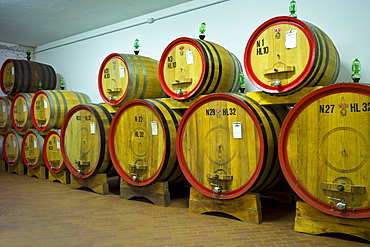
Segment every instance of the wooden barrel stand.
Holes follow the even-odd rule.
[[[11,166],[8,165],[8,172],[10,173],[14,173],[20,175],[25,175],[27,172],[27,167],[21,162],[18,163]]]
[[[108,177],[106,173],[99,173],[86,178],[80,178],[75,176],[71,174],[70,177],[70,187],[74,189],[85,188],[91,189],[93,191],[98,194],[104,195],[109,194],[109,180],[113,179],[117,179],[117,176],[112,177]]]
[[[337,217],[330,215],[324,213],[312,207],[308,204],[302,201],[297,201],[296,206],[296,215],[295,220],[294,231],[306,233],[316,235],[326,233],[342,233],[362,238],[370,241],[370,218],[356,219],[349,219]]]
[[[128,200],[137,197],[142,197],[147,199],[151,201],[154,205],[166,207],[171,205],[169,189],[168,181],[156,182],[144,187],[140,187],[131,185],[121,178],[120,183],[120,198]]]
[[[39,179],[47,179],[48,177],[48,171],[46,167],[44,166],[40,166],[40,167],[32,169],[27,169],[27,176],[31,177],[35,177]]]
[[[7,166],[4,160],[0,160],[0,172],[6,172],[7,170]]]
[[[68,170],[64,170],[58,173],[54,173],[49,171],[48,174],[48,181],[52,182],[57,181],[58,181],[63,184],[70,184],[71,182],[71,178],[70,171]]]

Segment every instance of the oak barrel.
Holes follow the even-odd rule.
[[[239,75],[242,71],[241,65],[236,56],[221,46],[212,42],[203,40],[182,37],[173,41],[167,46],[162,54],[159,64],[159,76],[162,87],[168,96],[177,100],[186,100],[194,98],[200,95],[208,94],[218,92],[237,92],[239,85]]]
[[[105,58],[100,67],[98,79],[98,86],[101,97],[109,105],[119,106],[130,100],[137,99],[156,98],[165,97],[165,94],[161,88],[158,73],[158,61],[151,58],[139,55],[127,54],[112,53]]]
[[[45,64],[31,61],[23,60],[7,59],[3,64],[1,68],[0,75],[0,86],[3,92],[8,95],[15,95],[18,93],[33,93],[39,90],[39,83],[41,82],[41,87],[46,90],[51,89],[55,89],[56,85],[56,74],[52,66]]]
[[[133,100],[126,103],[118,110],[113,119],[109,135],[109,145],[110,155],[114,166],[119,175],[128,183],[137,186],[145,186],[155,182],[167,181],[173,183],[185,180],[177,161],[175,144],[177,129],[181,116],[172,110],[165,104],[157,99],[148,99],[144,100]]]
[[[33,97],[36,93],[20,93],[16,95],[15,95],[12,102],[11,107],[11,112],[10,114],[13,128],[17,130],[17,131],[24,132],[33,127],[32,123],[31,110],[31,104]]]
[[[265,92],[273,94],[285,95],[293,93],[304,87],[322,86],[334,83],[338,76],[340,68],[340,59],[336,48],[330,38],[319,28],[308,22],[299,20],[292,17],[283,16],[273,18],[265,22],[257,28],[251,36],[246,46],[244,56],[244,65],[246,73],[252,83],[258,88]]]
[[[194,102],[185,113],[179,126],[176,145],[180,166],[186,178],[193,187],[206,196],[222,199],[232,199],[240,196],[247,192],[257,192],[267,189],[281,181],[283,177],[278,161],[278,137],[280,129],[280,123],[288,111],[285,107],[274,105],[267,107],[260,105],[251,98],[241,94],[216,93],[201,98]]]
[[[11,129],[5,133],[3,141],[3,147],[2,151],[3,153],[4,159],[9,166],[12,166],[22,162],[22,152],[21,148],[22,144],[22,136],[19,135],[15,130]]]
[[[31,103],[31,111],[32,123],[34,127],[38,130],[43,131],[48,131],[52,129],[61,129],[64,118],[68,111],[73,107],[77,105],[83,104],[87,104],[91,103],[91,99],[87,94],[78,92],[63,90],[39,90],[34,96]]]
[[[31,129],[24,134],[22,142],[22,156],[23,162],[27,167],[31,169],[35,169],[45,165],[43,153],[43,149],[44,139],[38,132],[37,130]]]
[[[112,117],[106,108],[100,104],[81,104],[83,105],[78,105],[69,110],[62,125],[61,136],[60,134],[62,154],[63,158],[68,170],[75,176],[81,178],[87,178],[98,173],[105,173],[109,175],[114,173],[114,168],[110,160],[108,149],[108,134]]]
[[[61,149],[60,134],[60,130],[50,130],[44,139],[43,152],[45,164],[49,171],[53,173],[59,173],[64,170],[67,169],[64,162]]]
[[[314,91],[303,98],[294,106],[287,116],[282,127],[279,143],[279,156],[283,172],[290,185],[299,197],[313,207],[327,214],[345,218],[365,218],[370,217],[370,124],[370,87],[365,85],[348,83],[330,85]]]
[[[12,126],[11,118],[10,114],[11,110],[11,99],[7,96],[3,96],[1,97],[0,98],[0,132],[1,134],[5,134]]]

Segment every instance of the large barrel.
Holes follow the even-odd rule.
[[[98,86],[101,97],[109,105],[119,106],[130,100],[136,99],[157,98],[166,96],[161,87],[158,74],[158,61],[141,55],[124,54],[112,53],[106,57],[100,67],[98,79]]]
[[[33,93],[39,90],[39,84],[40,82],[43,89],[55,89],[56,85],[56,74],[52,66],[36,62],[24,60],[7,59],[3,64],[0,73],[0,86],[3,92],[8,95],[15,95],[18,93]]]
[[[11,106],[11,112],[10,114],[13,127],[15,129],[18,131],[23,132],[27,131],[28,129],[33,127],[32,123],[31,110],[31,104],[34,94],[35,93],[18,93],[13,99]]]
[[[186,178],[193,187],[206,196],[222,199],[230,199],[238,197],[247,192],[258,192],[266,189],[280,182],[283,177],[279,166],[277,145],[281,119],[288,112],[285,107],[275,105],[267,107],[261,106],[251,98],[241,94],[222,94],[218,93],[203,97],[194,102],[185,113],[179,126],[176,145],[180,166]]]
[[[122,178],[127,182],[136,186],[145,186],[155,182],[166,181],[174,183],[184,180],[182,173],[177,161],[175,144],[177,129],[181,116],[172,110],[165,104],[159,100],[155,99],[149,99],[145,100],[133,100],[126,103],[118,110],[113,119],[109,135],[109,146],[110,154],[114,167]]]
[[[257,28],[250,38],[245,48],[244,63],[246,73],[252,83],[258,88],[265,92],[282,95],[294,93],[304,87],[309,87],[326,85],[334,83],[338,76],[340,68],[340,62],[339,55],[333,43],[330,39],[322,30],[310,23],[290,17],[283,16],[273,18],[267,21]]]
[[[43,149],[44,139],[36,130],[32,129],[27,131],[23,137],[22,146],[22,158],[24,163],[27,167],[31,169],[35,169],[45,165],[43,153]]]
[[[34,127],[38,130],[43,131],[48,131],[52,129],[60,129],[65,116],[69,110],[73,107],[77,105],[83,104],[87,104],[91,103],[90,97],[84,93],[77,92],[64,90],[39,90],[34,96],[31,103],[31,111],[32,123]]]
[[[344,83],[331,85],[312,92],[300,100],[292,109],[287,116],[282,127],[279,143],[279,156],[283,172],[288,182],[299,197],[313,207],[327,214],[345,218],[365,218],[370,217],[370,126],[370,87],[359,84]]]
[[[69,171],[75,176],[81,178],[87,178],[98,173],[107,173],[108,175],[114,173],[114,168],[110,160],[108,149],[108,134],[112,117],[106,108],[100,104],[84,104],[73,107],[67,114],[63,123],[61,131],[61,148],[64,161]]]
[[[167,46],[162,54],[159,65],[159,76],[162,87],[168,96],[177,100],[186,100],[194,98],[200,95],[208,94],[218,92],[237,92],[239,85],[239,75],[242,71],[241,65],[236,56],[221,46],[212,42],[203,40],[182,37],[173,41]]]
[[[11,118],[10,114],[11,110],[11,101],[8,96],[7,96],[0,97],[0,133],[5,134],[7,130],[9,130],[12,126]]]
[[[50,130],[44,139],[43,152],[45,164],[49,171],[53,173],[59,173],[64,170],[66,169],[61,150],[60,134],[60,130]]]
[[[4,159],[9,166],[12,166],[22,162],[22,153],[21,149],[22,143],[22,138],[15,130],[11,129],[6,132],[4,136],[3,143],[3,147],[2,151],[3,153]]]

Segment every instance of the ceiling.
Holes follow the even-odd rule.
[[[0,0],[0,42],[29,46],[33,47],[102,27],[160,10],[184,3],[193,0],[77,0],[70,1],[66,0]]]

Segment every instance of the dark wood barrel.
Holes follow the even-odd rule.
[[[327,214],[344,218],[370,218],[370,123],[370,87],[365,85],[348,83],[330,85],[314,91],[303,98],[294,106],[287,116],[282,127],[279,143],[279,156],[283,173],[292,188],[300,198],[313,207]]]
[[[133,100],[126,103],[118,110],[113,119],[109,135],[109,145],[110,155],[114,166],[118,173],[126,182],[135,186],[146,186],[155,182],[167,181],[171,183],[179,182],[185,180],[177,161],[175,144],[177,129],[181,116],[172,110],[165,104],[157,99],[147,99],[145,100]]]
[[[43,152],[45,164],[49,171],[56,174],[67,169],[64,162],[61,149],[60,134],[60,130],[50,130],[44,139]]]
[[[35,169],[45,165],[43,153],[43,149],[44,139],[38,132],[37,130],[31,129],[27,131],[23,137],[22,144],[22,156],[23,162],[27,167],[31,169]]]
[[[185,113],[179,126],[176,145],[180,166],[186,178],[193,187],[203,194],[209,197],[223,199],[231,199],[236,198],[248,192],[259,192],[271,187],[281,181],[282,175],[278,160],[278,137],[280,129],[280,124],[288,111],[285,107],[272,105],[268,107],[264,107],[245,95],[237,94],[216,93],[201,98],[194,102]]]
[[[13,127],[15,129],[20,132],[24,133],[29,129],[33,127],[31,113],[31,105],[33,97],[36,94],[32,93],[20,93],[16,95],[15,95],[12,102],[11,107],[11,112],[10,114]]]
[[[41,88],[47,90],[51,89],[55,89],[56,85],[56,74],[52,66],[41,63],[31,61],[23,60],[7,59],[3,64],[0,73],[0,86],[3,92],[8,95],[15,95],[18,93],[33,93],[39,90],[39,84],[41,81]]]
[[[21,148],[22,144],[22,138],[15,130],[11,129],[5,133],[3,143],[3,147],[2,151],[4,156],[4,159],[9,166],[12,166],[22,162],[22,152]]]
[[[109,175],[113,174],[115,171],[110,159],[108,149],[108,134],[112,117],[108,110],[102,104],[84,104],[73,107],[67,114],[63,123],[61,131],[61,146],[63,158],[68,170],[75,176],[81,178],[87,178],[98,173],[105,173]]]
[[[164,97],[166,96],[160,85],[158,74],[158,61],[151,58],[139,55],[112,53],[106,57],[100,67],[98,79],[98,86],[101,97],[108,105],[119,106],[128,101],[135,99],[158,98]]]
[[[0,132],[1,134],[5,134],[12,126],[11,115],[10,116],[11,110],[11,99],[8,97],[10,96],[2,96],[4,97],[0,97]]]
[[[32,100],[31,105],[31,111],[32,123],[34,127],[38,130],[43,131],[48,131],[52,129],[61,129],[64,118],[68,111],[73,107],[77,105],[83,104],[87,104],[91,103],[91,99],[87,94],[78,92],[63,90],[41,90],[36,92]]]
[[[159,65],[159,76],[162,87],[167,95],[177,100],[188,100],[196,97],[200,95],[208,94],[218,92],[237,92],[239,85],[239,75],[242,71],[241,65],[236,56],[221,46],[212,42],[203,40],[182,37],[173,41],[167,46],[162,54]]]
[[[245,48],[244,61],[244,65],[246,73],[252,83],[258,88],[265,92],[273,94],[285,95],[293,93],[305,87],[321,86],[331,84],[335,82],[338,76],[340,68],[340,59],[336,48],[331,40],[322,30],[310,23],[286,16],[281,16],[270,19],[258,27],[251,36]]]

